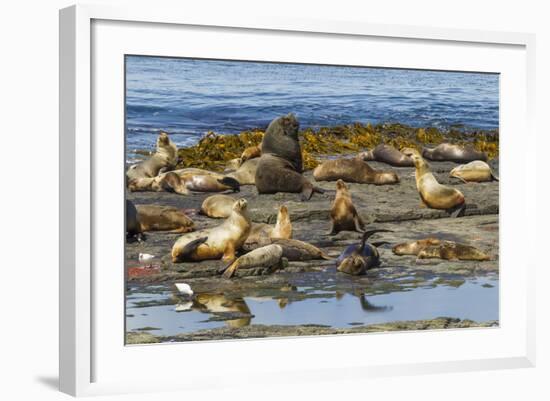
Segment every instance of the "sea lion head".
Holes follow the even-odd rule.
[[[157,139],[157,147],[164,147],[169,145],[170,144],[170,140],[168,134],[165,132],[160,132],[160,133]]]
[[[380,172],[376,175],[376,179],[375,180],[376,184],[394,184],[399,183],[399,178],[397,174],[395,172],[391,171],[392,172]]]
[[[266,131],[266,134],[270,132],[276,132],[285,136],[298,140],[299,123],[296,117],[292,112],[288,114],[277,118],[270,123]]]
[[[337,268],[338,271],[353,275],[359,275],[364,273],[367,269],[367,264],[364,258],[360,256],[356,255],[350,255],[343,260]]]
[[[245,210],[246,212],[247,204],[247,200],[243,198],[241,198],[236,201],[235,202],[233,206],[233,210],[237,212],[242,214]]]
[[[349,192],[348,188],[346,184],[342,179],[338,179],[336,182],[336,189],[338,192],[347,193]]]
[[[269,125],[262,140],[261,149],[261,154],[271,154],[291,162],[295,170],[301,173],[303,168],[301,148],[298,137],[299,123],[293,113],[288,115],[279,117],[273,120]]]
[[[419,151],[413,148],[408,147],[401,150],[401,152],[406,156],[410,157],[417,168],[421,166],[426,164],[422,156]],[[424,148],[423,152],[426,150]]]

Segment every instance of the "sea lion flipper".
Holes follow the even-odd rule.
[[[208,237],[202,237],[191,241],[187,244],[186,244],[180,253],[180,257],[185,257],[185,256],[190,254],[198,248],[201,244],[205,243],[208,239]]]
[[[357,215],[354,218],[354,222],[355,228],[357,232],[364,233],[364,227],[365,227],[364,223],[361,218]]]
[[[497,176],[491,171],[491,176],[494,181],[499,181],[499,177]]]
[[[222,277],[227,279],[231,278],[237,269],[238,267],[238,260],[235,260],[230,263],[226,266],[217,271],[222,274]]]
[[[371,242],[371,246],[372,245],[378,248],[378,247],[388,244],[390,244],[390,242],[386,241],[378,241],[374,242]]]
[[[310,200],[313,194],[314,190],[313,186],[311,184],[307,185],[304,184],[301,194],[300,200],[303,202],[308,201]]]
[[[335,235],[336,233],[335,227],[334,224],[334,220],[333,222],[331,218],[330,227],[328,231],[327,230],[327,235]]]
[[[235,179],[231,177],[225,177],[217,180],[218,182],[231,188],[233,192],[240,192],[240,183]]]
[[[464,215],[465,208],[465,204],[461,204],[463,205],[460,205],[453,210],[450,217],[455,218],[460,217]]]

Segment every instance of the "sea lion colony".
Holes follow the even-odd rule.
[[[212,259],[221,259],[228,263],[226,269],[219,272],[229,279],[238,268],[281,266],[281,260],[331,259],[323,250],[305,242],[292,239],[292,226],[287,208],[281,204],[276,225],[252,223],[247,213],[247,201],[220,193],[205,199],[199,212],[209,217],[225,219],[219,226],[205,230],[194,231],[193,221],[180,210],[164,206],[141,206],[126,202],[127,237],[143,240],[145,231],[161,230],[184,233],[173,245],[171,256],[174,263]],[[376,185],[400,185],[399,176],[394,170],[376,171],[367,164],[367,160],[375,160],[394,166],[414,166],[416,170],[416,183],[422,206],[449,211],[453,217],[459,216],[467,201],[462,193],[456,189],[439,183],[430,171],[430,167],[425,158],[470,163],[451,170],[450,176],[469,182],[498,180],[486,163],[487,156],[470,147],[443,144],[433,149],[424,149],[422,153],[410,148],[400,151],[388,145],[381,145],[354,158],[330,160],[320,165],[314,170],[313,177],[318,181],[336,181],[336,194],[332,208],[329,235],[345,230],[365,232],[361,243],[347,248],[337,262],[337,271],[357,275],[382,264],[375,244],[366,242],[371,235],[388,230],[367,229],[352,201],[346,182],[366,183]],[[241,185],[255,185],[259,193],[275,193],[279,192],[300,193],[302,201],[307,201],[316,193],[325,192],[303,176],[303,164],[298,132],[299,123],[293,113],[273,120],[267,129],[260,145],[247,148],[239,158],[231,161],[224,174],[196,168],[176,169],[178,151],[166,133],[161,133],[157,141],[157,152],[148,159],[130,167],[127,172],[127,186],[129,191],[168,191],[186,196],[190,191],[203,192],[238,192]],[[473,246],[429,238],[412,243],[395,245],[394,253],[398,255],[416,255],[418,259],[433,258],[460,260],[489,260],[489,256]]]

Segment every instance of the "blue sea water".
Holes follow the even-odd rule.
[[[458,124],[470,129],[486,129],[499,128],[499,75],[493,74],[311,65],[184,59],[136,56],[126,56],[126,118],[128,151],[153,147],[159,129],[170,133],[174,142],[180,146],[193,145],[207,132],[234,133],[253,128],[265,128],[274,117],[291,112],[297,115],[302,128],[326,126],[359,122],[368,123],[398,122],[414,126],[435,126],[443,129]]]

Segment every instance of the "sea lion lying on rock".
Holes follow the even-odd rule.
[[[322,189],[315,187],[309,180],[302,176],[303,167],[302,156],[298,136],[299,122],[293,114],[288,115],[277,118],[270,123],[262,140],[262,153],[257,166],[255,178],[255,184],[260,194],[271,194],[279,192],[301,193],[301,201],[308,201],[314,192],[325,193]]]
[[[395,184],[400,181],[396,173],[391,171],[386,172],[382,171],[378,171],[369,166],[366,162],[362,160],[362,156],[358,156],[350,159],[343,159],[327,160],[315,168],[313,172],[314,178],[318,181],[335,181],[340,179],[347,182],[373,184],[378,185]]]
[[[248,160],[260,157],[262,152],[261,148],[261,144],[258,145],[249,147],[248,147],[244,150],[240,157],[243,163],[247,161]]]
[[[346,184],[340,178],[336,183],[336,195],[330,212],[331,222],[331,226],[328,235],[334,235],[341,231],[352,231],[363,232],[365,227],[364,222],[358,214],[353,204],[349,190]]]
[[[238,181],[240,185],[255,185],[255,181],[256,171],[260,160],[259,158],[255,158],[246,161],[242,163],[236,171],[226,174],[226,177],[234,178]]]
[[[390,230],[369,230],[364,233],[362,239],[360,246],[357,245],[348,247],[338,259],[340,261],[338,265],[337,271],[353,275],[364,275],[368,269],[380,266],[380,256],[376,246],[366,243],[369,237],[378,232],[387,232]]]
[[[207,197],[203,202],[199,213],[207,216],[213,218],[225,218],[229,217],[232,212],[234,203],[236,199],[230,196],[221,194],[218,194]]]
[[[490,166],[484,161],[477,160],[466,164],[458,166],[452,169],[450,173],[450,177],[458,178],[464,182],[476,182],[499,181],[499,179],[493,172]]]
[[[272,268],[280,264],[283,254],[283,248],[277,244],[273,244],[255,249],[239,258],[233,262],[223,270],[222,270],[224,278],[231,278],[238,268],[246,268],[263,267]]]
[[[194,222],[181,210],[171,206],[151,205],[137,205],[138,222],[142,232],[151,231],[169,231],[173,233],[186,233],[194,230]]]
[[[245,243],[242,250],[249,251],[271,244],[275,244],[280,245],[283,249],[283,256],[289,261],[302,261],[322,259],[329,260],[334,259],[315,246],[305,242],[293,239],[272,239],[263,237],[254,242]]]
[[[235,252],[241,248],[249,234],[251,227],[251,222],[247,212],[247,201],[244,199],[239,199],[234,203],[231,215],[220,225],[216,227],[186,234],[180,237],[175,243],[172,249],[171,256],[174,263],[186,261],[197,261],[211,259],[221,259],[227,262],[232,262],[235,258]]]
[[[457,216],[465,209],[465,199],[463,194],[458,190],[454,188],[440,184],[431,172],[428,163],[422,158],[417,150],[412,148],[405,148],[402,153],[411,157],[415,164],[416,170],[415,172],[416,184],[422,203],[427,206],[434,209],[442,209],[451,211],[453,218]]]
[[[462,260],[485,261],[490,260],[490,256],[486,254],[474,246],[458,243],[451,241],[440,240],[435,238],[427,238],[411,242],[399,244],[393,247],[392,252],[397,255],[416,255],[418,259],[438,258],[448,260]]]
[[[175,193],[183,195],[189,194],[189,191],[186,186],[184,181],[174,172],[167,172],[155,177],[149,178],[143,178],[131,181],[128,185],[128,189],[132,192],[144,192],[142,191],[150,192],[162,192],[162,191]]]
[[[142,179],[147,178],[153,178],[164,172],[172,170],[176,167],[178,161],[177,150],[176,146],[165,132],[161,132],[157,138],[156,147],[156,151],[152,156],[145,160],[131,166],[126,173],[127,177],[127,182],[129,186],[131,185],[138,188],[142,185],[138,182]]]
[[[292,238],[292,226],[287,207],[283,204],[279,209],[275,226],[263,223],[252,223],[252,227],[249,235],[245,243],[253,243],[262,238],[281,239],[288,239]]]
[[[468,144],[464,146],[446,143],[443,143],[432,149],[424,148],[422,152],[422,156],[427,159],[434,161],[450,161],[460,163],[467,163],[476,160],[487,161],[488,157],[486,153],[476,150],[472,144]]]
[[[384,144],[380,144],[373,149],[362,153],[360,155],[364,161],[376,161],[386,163],[392,166],[399,167],[414,167],[414,162],[407,156],[402,153],[394,147],[390,145]]]

